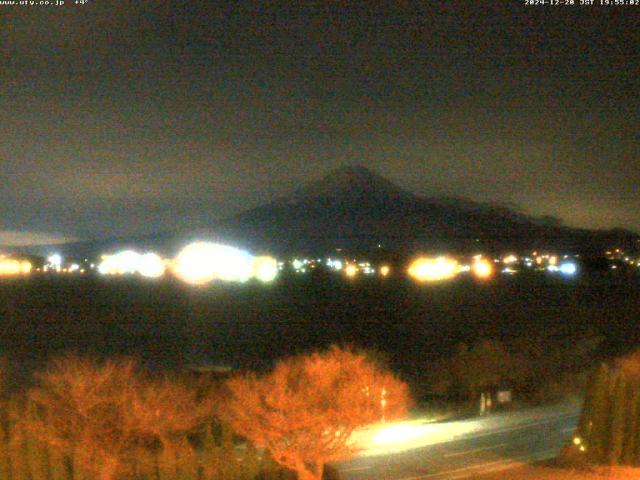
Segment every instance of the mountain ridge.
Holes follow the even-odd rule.
[[[101,253],[121,247],[159,248],[170,254],[184,242],[199,238],[231,243],[255,251],[281,254],[297,252],[324,253],[340,248],[352,251],[368,251],[379,245],[399,250],[450,249],[454,250],[516,248],[568,248],[577,249],[609,247],[613,241],[637,246],[640,242],[637,234],[624,229],[594,230],[564,227],[559,220],[549,216],[535,217],[498,203],[478,202],[463,197],[445,196],[421,196],[400,187],[372,170],[360,165],[350,165],[333,171],[321,178],[312,180],[289,194],[229,217],[199,232],[163,232],[149,235],[79,242],[55,249],[72,250],[74,245],[86,255]]]
[[[477,248],[479,242],[484,246],[496,248],[511,246],[542,247],[546,245],[581,248],[583,243],[590,243],[590,237],[600,237],[606,244],[608,236],[621,237],[638,235],[621,230],[601,231],[564,227],[559,220],[549,216],[533,217],[498,203],[478,202],[461,197],[445,196],[421,196],[403,189],[376,173],[363,166],[349,166],[337,170],[298,189],[291,194],[264,205],[243,212],[219,226],[233,233],[235,237],[255,238],[258,243],[270,244],[276,251],[281,244],[290,251],[330,251],[336,248],[367,250],[378,244],[404,249],[446,248],[461,249]]]

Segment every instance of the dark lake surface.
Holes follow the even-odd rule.
[[[473,342],[483,338],[508,339],[543,334],[569,341],[587,333],[604,335],[603,353],[614,355],[640,344],[640,277],[636,274],[615,274],[603,272],[567,279],[540,273],[499,276],[483,284],[464,277],[440,284],[418,285],[402,279],[358,278],[351,282],[339,277],[298,277],[280,280],[271,285],[254,284],[236,285],[215,284],[197,289],[171,280],[147,281],[131,278],[67,277],[63,276],[4,279],[0,282],[0,347],[5,356],[25,371],[38,367],[51,356],[68,351],[98,355],[133,355],[153,368],[183,368],[190,365],[221,364],[242,368],[264,368],[283,356],[339,343],[382,350],[389,354],[393,367],[409,378],[420,375],[435,360],[447,355],[460,342]]]

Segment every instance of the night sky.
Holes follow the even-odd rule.
[[[532,215],[556,215],[568,225],[599,228],[619,226],[640,230],[640,6],[530,7],[522,1],[438,2],[315,2],[307,7],[239,2],[157,2],[93,1],[78,7],[70,0],[62,7],[0,6],[0,244],[149,233],[174,228],[188,229],[268,201],[343,165],[361,164],[420,195],[446,194],[506,203]]]

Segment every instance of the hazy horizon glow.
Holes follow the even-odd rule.
[[[3,66],[0,72],[0,119],[5,128],[0,153],[0,219],[0,245],[33,243],[35,238],[100,238],[209,227],[220,219],[268,202],[344,165],[363,164],[409,191],[423,196],[448,195],[512,205],[527,214],[556,216],[568,225],[590,228],[624,227],[640,231],[637,186],[640,182],[640,159],[636,132],[640,119],[640,59],[627,48],[640,42],[634,8],[531,8],[519,3],[435,4],[376,6],[330,4],[278,6],[211,2],[166,6],[91,2],[83,7],[3,9],[0,32]]]

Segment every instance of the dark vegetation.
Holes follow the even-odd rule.
[[[576,433],[574,444],[565,452],[565,456],[591,464],[625,465],[640,466],[640,351],[636,351],[610,362],[603,362],[593,373],[587,389],[583,409]]]
[[[153,375],[128,358],[100,362],[87,357],[64,356],[53,361],[46,370],[37,374],[34,385],[27,389],[4,389],[0,398],[0,479],[9,480],[293,480],[296,476],[250,445],[241,445],[232,430],[215,416],[213,389],[207,382],[185,376]],[[14,372],[5,368],[2,373],[8,381]]]
[[[538,403],[576,399],[582,396],[586,380],[602,342],[602,337],[584,336],[573,339],[554,339],[541,334],[537,334],[505,342],[494,340],[482,340],[469,344],[463,343],[458,345],[453,355],[436,363],[428,376],[427,387],[431,393],[439,395],[450,402],[457,400],[462,405],[480,397],[480,393],[493,391],[497,389],[507,389],[513,392],[516,399],[525,399],[529,402]]]
[[[355,451],[348,441],[354,429],[387,419],[403,418],[410,403],[407,386],[363,352],[333,346],[329,350],[280,360],[270,374],[239,373],[228,379],[192,373],[153,373],[130,358],[99,360],[84,356],[66,355],[53,359],[46,369],[34,375],[34,385],[29,388],[5,390],[0,398],[0,478],[13,480],[78,479],[117,480],[252,480],[286,479],[294,471],[299,480],[319,480],[332,476],[332,469],[325,470],[325,463],[351,458]],[[13,373],[3,364],[4,381]],[[249,441],[240,444],[238,434]]]

